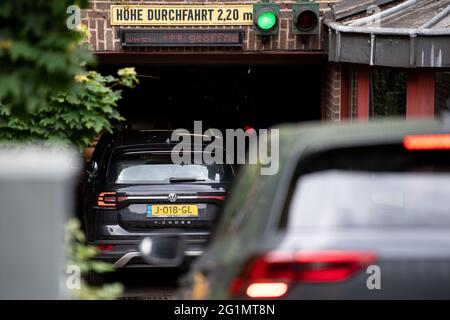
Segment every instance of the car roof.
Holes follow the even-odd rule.
[[[387,144],[400,144],[407,135],[431,134],[450,133],[450,127],[440,121],[432,119],[410,120],[392,118],[387,120],[375,120],[364,122],[319,123],[299,124],[295,125],[290,124],[280,126],[279,161],[280,168],[279,173],[282,177],[280,183],[286,187],[300,160],[315,153],[344,148],[373,146]],[[260,179],[279,179],[275,176],[261,176]]]
[[[313,123],[301,125],[284,125],[280,126],[280,146],[298,152],[306,149],[311,150],[318,150],[362,146],[366,146],[380,144],[401,143],[405,135],[443,133],[450,132],[450,128],[439,121],[431,119],[427,120],[409,120],[392,119],[388,120],[374,120],[367,122]]]
[[[192,137],[197,136],[204,138],[211,138],[207,135],[197,135],[186,132],[171,130],[156,130],[152,129],[150,130],[124,130],[122,131],[116,130],[108,136],[112,143],[115,148],[127,147],[132,146],[148,146],[152,145],[164,148],[164,146],[171,147],[178,142],[176,141],[171,141],[172,136],[178,136],[180,142],[183,136],[188,136]]]
[[[387,120],[374,120],[366,122],[314,122],[299,124],[286,124],[275,127],[280,129],[280,156],[299,152],[306,149],[319,151],[324,149],[350,147],[355,146],[363,146],[373,144],[396,143],[401,141],[405,135],[412,134],[426,134],[450,132],[449,127],[443,125],[441,121],[431,119],[427,120],[418,120],[391,119]],[[196,135],[187,132],[183,133],[173,132],[176,130],[159,130],[151,129],[149,130],[115,130],[109,138],[115,148],[130,146],[147,146],[152,145],[162,147],[173,147],[177,142],[171,140],[172,133],[179,136],[185,135],[193,137]],[[198,135],[204,138],[210,136],[206,135]]]
[[[280,214],[299,160],[316,152],[321,152],[333,149],[397,143],[401,143],[405,135],[424,134],[449,133],[450,129],[439,120],[390,120],[375,120],[367,122],[348,122],[334,123],[314,122],[306,124],[289,124],[277,126],[279,130],[279,169],[277,174],[271,175],[261,175],[260,165],[248,165],[241,169],[240,174],[234,190],[238,196],[229,199],[226,209],[234,210],[239,207],[239,197],[246,194],[246,190],[254,190],[259,196],[253,199],[247,208],[252,208],[249,212],[258,212],[258,214],[251,214],[247,221],[247,225],[265,225],[266,231],[277,225]],[[263,230],[254,227],[254,232],[265,234]],[[253,232],[249,228],[248,232]]]

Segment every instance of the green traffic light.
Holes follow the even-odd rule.
[[[272,12],[262,12],[264,13],[260,14],[257,20],[257,26],[262,30],[270,30],[275,27],[275,26],[277,22],[277,16]]]

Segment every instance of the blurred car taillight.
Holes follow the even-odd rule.
[[[281,297],[286,294],[288,288],[288,284],[283,282],[271,282],[267,283],[253,283],[248,286],[246,290],[246,295],[251,298],[276,298]]]
[[[450,134],[430,134],[428,135],[413,135],[405,136],[403,140],[403,145],[405,149],[410,150],[450,150]]]
[[[295,253],[273,252],[255,258],[247,265],[242,274],[233,281],[230,287],[230,294],[234,297],[244,295],[251,298],[280,298],[286,294],[291,283],[318,283],[341,282],[346,280],[363,270],[375,261],[375,255],[369,252],[351,251],[314,251],[312,252],[301,252]]]
[[[375,261],[375,255],[369,252],[347,251],[326,251],[322,252],[302,252],[297,255],[296,260],[302,268],[300,272],[297,273],[296,281],[307,282],[338,282],[347,280],[356,273],[362,270]]]
[[[208,199],[223,200],[221,201],[225,200],[225,196],[196,196],[196,199]]]
[[[103,251],[108,251],[112,249],[113,247],[113,245],[105,244],[99,244],[101,245],[97,245],[97,248]]]

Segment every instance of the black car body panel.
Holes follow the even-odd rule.
[[[142,260],[138,248],[139,241],[146,236],[161,232],[183,234],[187,242],[186,257],[195,257],[202,253],[209,239],[210,230],[217,218],[234,174],[233,166],[223,163],[223,181],[183,181],[152,181],[148,180],[123,182],[117,180],[117,174],[111,172],[116,160],[125,155],[136,155],[145,161],[163,156],[168,161],[170,153],[175,144],[170,141],[170,131],[151,132],[117,132],[103,135],[98,143],[91,160],[84,185],[84,206],[83,223],[89,244],[99,246],[102,251],[98,258],[115,264],[116,267],[148,267],[149,265]],[[167,205],[184,209],[198,208],[197,216],[155,217],[148,213],[157,205]],[[119,164],[122,173],[135,165],[136,170],[130,176],[135,179],[140,165]],[[113,203],[105,203],[111,198]]]

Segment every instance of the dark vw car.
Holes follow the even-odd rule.
[[[173,164],[171,157],[171,152],[176,143],[171,141],[171,131],[125,131],[102,135],[97,145],[88,168],[84,191],[84,224],[89,244],[94,245],[102,250],[99,259],[113,263],[117,267],[126,267],[149,266],[141,258],[137,245],[144,236],[171,233],[184,236],[186,240],[185,255],[188,259],[200,255],[203,251],[208,240],[211,227],[227,194],[227,190],[234,175],[233,167],[228,164]],[[193,156],[195,148],[186,152]]]

